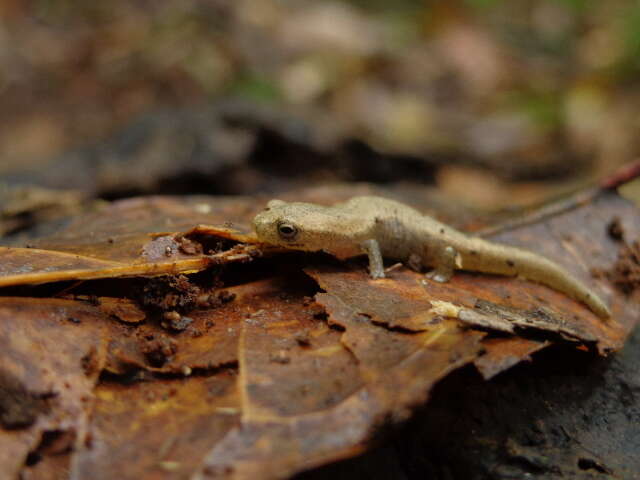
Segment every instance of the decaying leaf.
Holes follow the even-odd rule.
[[[248,199],[154,198],[123,201],[71,221],[53,236],[32,241],[35,248],[6,247],[1,251],[0,284],[15,296],[0,297],[0,460],[14,477],[53,478],[277,478],[361,452],[383,422],[406,419],[412,408],[425,402],[434,383],[462,365],[473,364],[488,379],[554,342],[565,341],[603,353],[619,349],[636,321],[634,288],[619,289],[607,273],[626,271],[619,262],[633,262],[634,256],[618,255],[627,245],[609,227],[614,217],[630,246],[638,238],[637,209],[610,191],[602,191],[588,200],[490,237],[502,242],[530,248],[556,260],[591,286],[610,304],[614,316],[604,323],[584,306],[551,289],[519,279],[460,272],[447,284],[438,284],[402,266],[392,267],[385,280],[370,280],[363,261],[338,262],[320,255],[288,255],[256,245],[247,224],[261,203]],[[74,280],[45,290],[27,285]],[[314,201],[332,200],[330,191]]]
[[[79,447],[88,433],[92,391],[105,362],[106,338],[101,324],[96,322],[96,313],[90,308],[77,307],[69,310],[69,302],[59,300],[0,297],[0,426],[0,463],[7,478],[17,478],[30,452],[35,450],[49,432],[73,432],[74,436],[71,446]]]
[[[148,199],[136,199],[119,202],[107,209],[83,215],[52,236],[31,242],[27,248],[0,247],[0,286],[43,283],[70,280],[163,275],[196,272],[217,264],[247,260],[257,251],[248,245],[224,250],[224,238],[230,236],[239,241],[251,238],[229,226],[228,218],[246,217],[255,208],[240,200],[232,204],[230,200],[209,203],[197,198],[182,202],[171,199],[153,197]],[[189,234],[196,235],[201,232],[197,227],[201,223],[224,224],[215,230],[217,235],[212,243],[203,245],[190,240]],[[205,235],[208,229],[202,227]]]

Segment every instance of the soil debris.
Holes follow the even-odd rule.
[[[162,326],[167,329],[178,331],[182,331],[186,330],[189,325],[193,323],[193,319],[186,316],[183,316],[174,310],[174,311],[165,312],[163,315],[163,319]]]
[[[183,275],[150,278],[143,287],[139,300],[144,307],[153,310],[165,312],[176,310],[185,312],[191,310],[196,305],[201,294],[201,288],[191,282],[187,276]]]
[[[615,216],[608,225],[607,230],[610,237],[615,240],[619,241],[623,241],[625,232],[621,220],[618,216]]]
[[[608,272],[608,276],[614,285],[620,290],[627,295],[634,293],[640,286],[640,241],[636,241],[630,244],[625,243],[621,248],[617,260],[612,269]]]
[[[198,296],[196,301],[196,305],[200,308],[215,308],[232,301],[236,298],[235,294],[225,290],[221,290],[211,293],[204,293]]]
[[[140,349],[152,366],[160,368],[167,363],[173,355],[177,353],[178,349],[176,341],[166,336],[161,336],[157,337],[152,335],[144,339],[147,340],[141,344]]]

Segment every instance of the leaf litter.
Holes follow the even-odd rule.
[[[103,478],[279,478],[363,451],[382,424],[407,419],[413,408],[425,402],[434,384],[455,369],[471,363],[488,379],[553,343],[566,342],[604,354],[619,349],[637,320],[633,299],[637,297],[637,283],[615,281],[621,274],[633,279],[638,257],[630,252],[638,237],[637,209],[612,191],[602,190],[587,201],[490,236],[495,240],[532,249],[552,258],[597,290],[611,306],[613,318],[604,323],[584,306],[546,287],[514,278],[458,272],[448,284],[438,284],[402,266],[390,268],[387,280],[371,281],[361,260],[340,263],[321,255],[290,255],[256,245],[247,225],[262,202],[247,198],[159,197],[121,201],[70,220],[57,234],[33,240],[31,248],[3,247],[0,280],[5,296],[0,297],[0,398],[0,445],[10,474],[37,477],[45,468],[71,472],[69,476]],[[330,204],[334,196],[329,188],[313,200]],[[62,447],[50,448],[54,437]],[[628,244],[621,244],[621,229]]]

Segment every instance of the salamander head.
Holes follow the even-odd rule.
[[[278,200],[271,200],[266,208],[254,218],[253,225],[259,240],[267,244],[280,246],[291,249],[306,251],[323,251],[338,256],[350,256],[359,254],[358,245],[354,245],[353,226],[358,221],[351,216],[344,214],[333,208],[306,203],[296,202],[289,203]]]

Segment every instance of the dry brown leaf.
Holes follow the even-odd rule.
[[[251,236],[229,226],[228,218],[239,218],[246,221],[257,208],[243,199],[211,201],[196,197],[183,201],[170,198],[150,197],[117,202],[107,208],[80,216],[54,235],[31,242],[28,248],[0,247],[0,287],[25,284],[38,284],[57,281],[140,276],[151,276],[195,272],[217,264],[249,260],[256,252],[252,246],[221,250],[219,243],[231,236],[237,241],[251,240]],[[208,235],[212,230],[217,238],[205,246],[190,240],[189,235]],[[206,224],[225,224],[218,227],[196,227]]]

